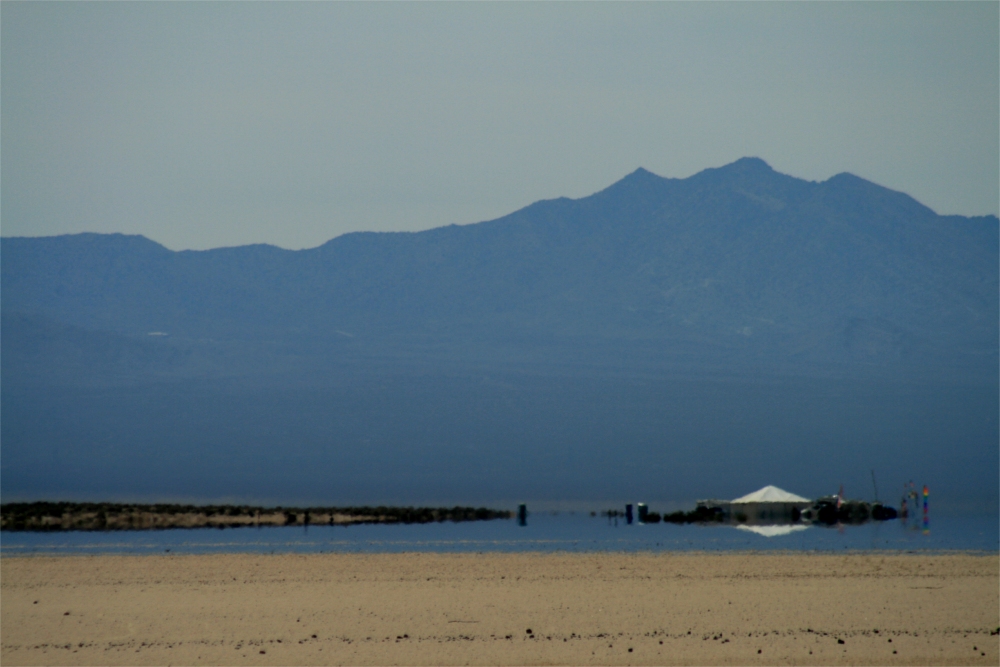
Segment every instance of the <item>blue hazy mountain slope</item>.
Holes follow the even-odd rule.
[[[173,253],[141,237],[83,235],[37,239],[3,239],[2,294],[5,312],[34,312],[60,322],[132,336],[158,330],[189,339],[272,339],[290,336],[331,337],[333,330],[371,338],[391,337],[395,345],[446,337],[468,339],[553,339],[573,345],[623,340],[651,342],[730,362],[767,356],[777,363],[792,361],[798,366],[849,361],[927,355],[949,367],[979,365],[984,355],[996,358],[998,225],[995,218],[940,217],[910,198],[846,174],[816,184],[777,174],[760,160],[747,159],[682,180],[663,179],[643,170],[586,199],[542,201],[496,221],[410,233],[343,235],[316,249],[294,252],[263,246]]]
[[[239,497],[332,502],[472,502],[520,498],[602,500],[638,493],[655,500],[683,500],[705,495],[735,496],[770,482],[813,496],[844,482],[859,495],[869,487],[869,471],[930,482],[956,503],[994,505],[998,490],[998,320],[1000,226],[996,217],[939,216],[910,197],[844,173],[817,184],[777,173],[761,160],[748,158],[683,179],[664,179],[641,169],[590,197],[541,201],[495,221],[409,233],[354,233],[302,252],[259,245],[174,253],[142,237],[88,234],[46,238],[3,238],[0,247],[2,326],[2,485],[5,498],[51,496]]]

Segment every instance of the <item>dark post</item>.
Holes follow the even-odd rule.
[[[517,517],[517,521],[519,526],[526,526],[527,513],[526,504],[519,504],[518,508]]]
[[[631,525],[633,521],[633,515],[632,504],[626,504],[625,511],[626,523]]]
[[[637,503],[638,521],[640,523],[645,523],[647,518],[648,512],[648,506],[644,503]]]
[[[923,531],[925,534],[929,533],[929,519],[928,500],[929,492],[927,484],[923,485]]]

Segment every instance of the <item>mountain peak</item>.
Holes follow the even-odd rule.
[[[773,187],[779,184],[786,186],[801,180],[776,171],[766,162],[762,159],[757,157],[744,157],[720,167],[706,169],[690,177],[693,182],[728,187],[738,183],[742,187]]]
[[[647,192],[663,185],[670,180],[655,174],[644,168],[640,167],[593,196],[633,196],[639,192]]]
[[[773,171],[769,164],[761,158],[752,156],[747,156],[737,160],[729,165],[729,167],[734,167],[738,166],[744,168],[764,169],[769,171]]]
[[[777,173],[763,159],[756,157],[743,157],[727,165],[719,167],[706,169],[696,174],[692,178],[704,175],[713,175],[727,177],[765,176]],[[658,175],[640,166],[620,180],[608,187],[603,192],[613,191],[618,192],[624,186],[629,191],[636,187],[640,187],[663,183],[672,180]]]
[[[770,174],[775,173],[773,168],[767,162],[760,158],[756,157],[743,157],[727,165],[711,170],[720,173],[747,174]]]
[[[747,156],[720,167],[711,168],[704,170],[708,172],[727,173],[739,173],[743,174],[750,173],[776,173],[774,169],[764,160],[758,157]],[[626,181],[645,180],[661,180],[664,178],[653,173],[642,167],[640,167],[621,179]]]
[[[635,170],[624,177],[620,182],[629,182],[638,183],[664,180],[662,177],[649,171],[642,167],[640,167]]]

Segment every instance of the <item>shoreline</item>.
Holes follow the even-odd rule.
[[[423,550],[401,551],[318,551],[314,552],[298,551],[228,551],[202,552],[174,550],[143,553],[107,551],[83,552],[20,552],[5,552],[0,547],[0,560],[18,558],[118,558],[261,556],[272,557],[301,556],[417,556],[430,555],[453,556],[567,556],[607,556],[692,557],[759,556],[763,557],[782,556],[810,558],[815,557],[894,557],[901,556],[918,558],[927,557],[967,556],[971,558],[1000,557],[1000,550],[964,549],[911,549],[907,550],[885,549],[802,550],[794,549],[642,550],[629,551],[625,550],[509,550],[443,551]],[[165,530],[186,530],[186,528],[166,528]]]
[[[0,559],[2,593],[0,662],[12,664],[777,664],[998,664],[1000,647],[1000,557],[996,554],[701,552],[631,553],[491,553],[321,554],[225,554],[87,555],[72,560],[48,555]]]

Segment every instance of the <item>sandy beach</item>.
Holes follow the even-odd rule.
[[[0,628],[3,665],[134,664],[296,665],[345,664],[702,664],[970,664],[997,665],[1000,656],[1000,559],[997,555],[627,554],[554,554],[207,555],[24,557],[0,559]]]

